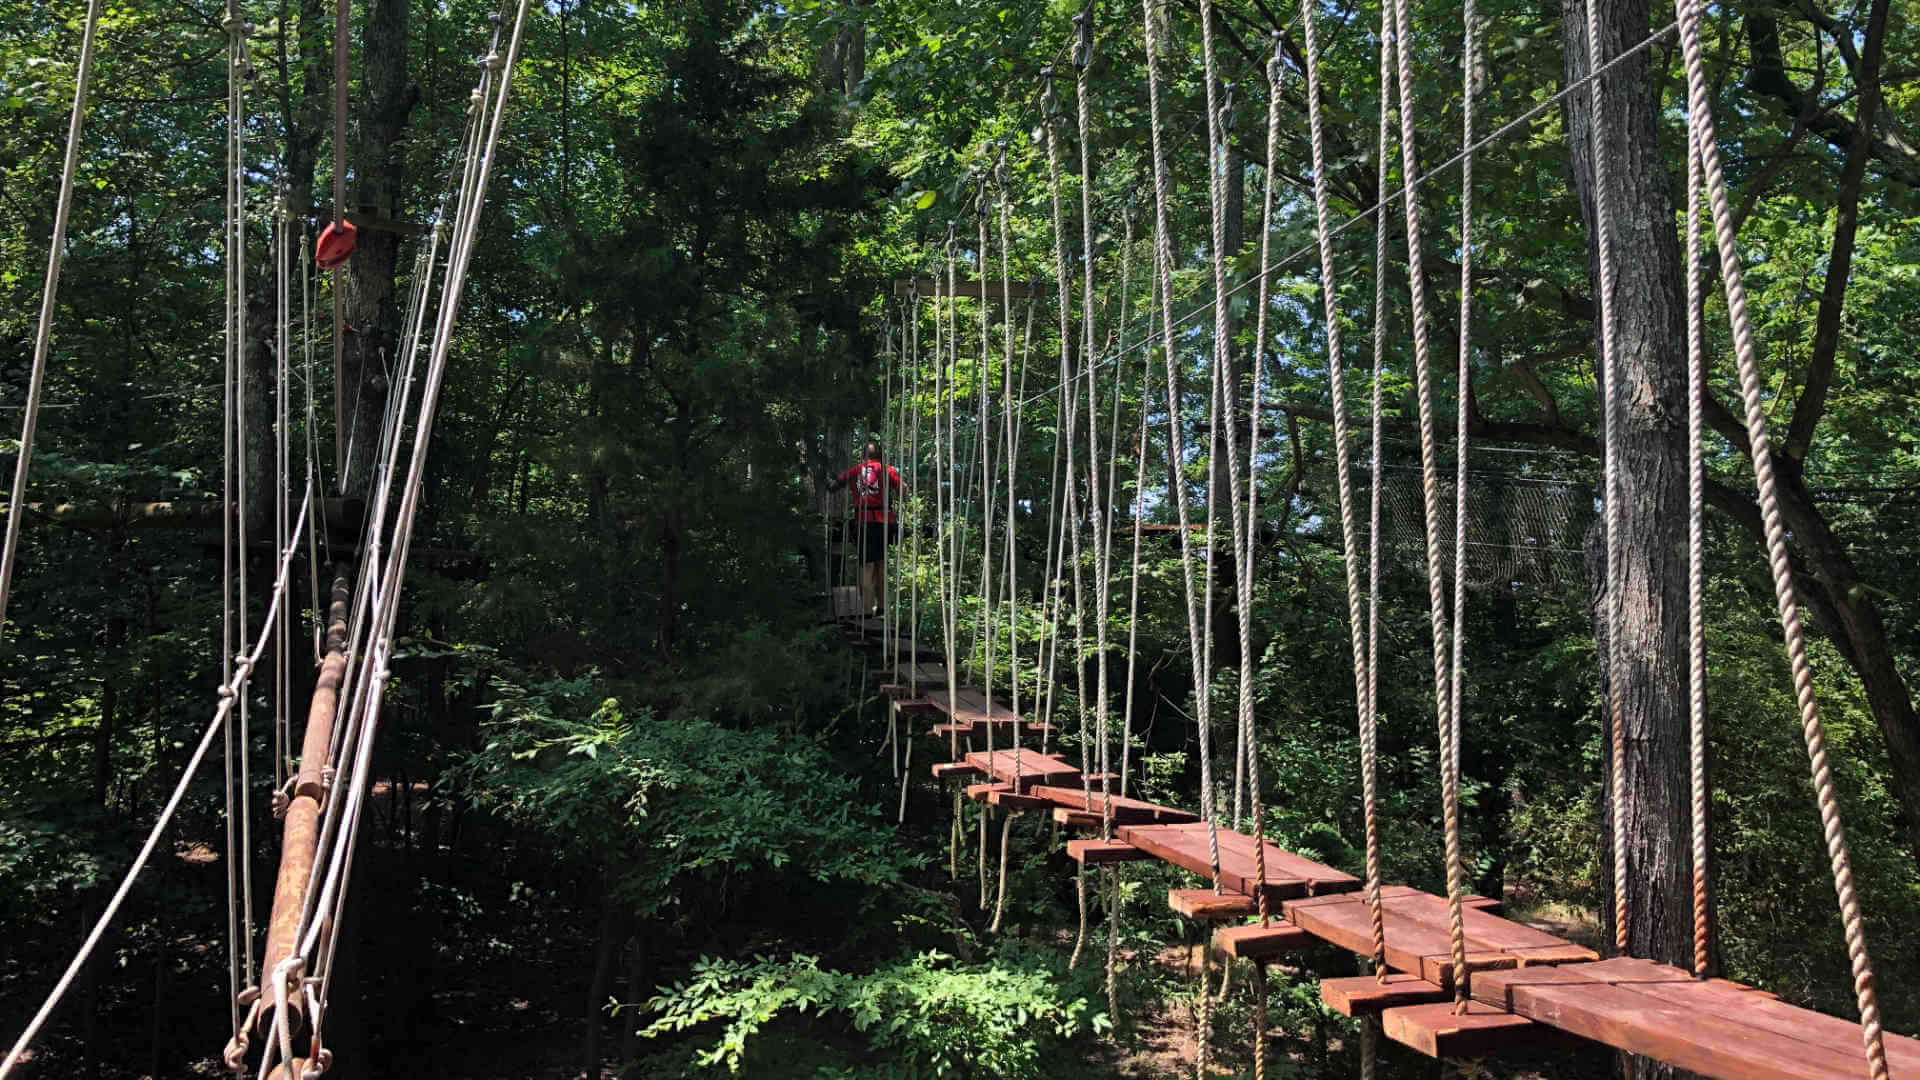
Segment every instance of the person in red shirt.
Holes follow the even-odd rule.
[[[904,489],[898,471],[884,463],[878,441],[870,439],[865,445],[863,461],[844,472],[829,484],[829,492],[852,486],[855,517],[855,536],[861,559],[859,587],[863,613],[878,614],[881,600],[886,548],[899,536],[894,504],[898,500],[891,494]]]

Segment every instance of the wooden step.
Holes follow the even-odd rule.
[[[1381,1014],[1384,1032],[1392,1039],[1435,1059],[1480,1059],[1501,1052],[1568,1048],[1580,1045],[1585,1041],[1548,1025],[1517,1016],[1476,1001],[1469,1001],[1466,1015],[1456,1015],[1454,1003],[1449,1001],[1387,1009]]]
[[[1270,843],[1265,845],[1266,876],[1265,885],[1270,902],[1328,892],[1342,892],[1360,887],[1360,881],[1352,876],[1288,852]],[[1162,859],[1207,878],[1211,876],[1211,842],[1205,822],[1185,824],[1122,827],[1120,837]],[[1222,828],[1216,832],[1219,840],[1221,885],[1250,896],[1261,884],[1253,853],[1256,839]]]
[[[937,780],[961,780],[985,775],[984,771],[969,762],[938,762],[931,766],[932,777]]]
[[[1450,1000],[1450,992],[1415,975],[1402,973],[1389,973],[1384,985],[1373,975],[1322,980],[1320,991],[1323,1002],[1335,1011],[1349,1017],[1377,1015],[1385,1010],[1404,1006]]]
[[[1002,792],[1009,793],[1013,792],[1011,786],[991,781],[986,781],[967,785],[964,790],[965,797],[974,801],[985,801],[993,794]]]
[[[1388,966],[1444,987],[1452,986],[1453,960],[1447,901],[1404,886],[1390,886],[1380,890]],[[1595,959],[1592,950],[1469,907],[1463,911],[1468,966],[1473,972]],[[1373,953],[1372,914],[1362,893],[1287,901],[1284,911],[1290,921],[1343,948],[1367,957]]]
[[[987,799],[989,804],[1014,812],[1022,812],[1034,810],[1046,810],[1052,808],[1052,803],[1048,800],[1027,795],[1015,794],[1009,789],[1002,787],[989,793]]]
[[[1477,976],[1472,987],[1475,998],[1630,1052],[1645,1055],[1689,1071],[1729,1079],[1762,1076],[1801,1080],[1855,1080],[1864,1073],[1864,1052],[1857,1024],[1787,1004],[1765,993],[1722,980],[1698,981],[1682,970],[1646,961],[1621,958],[1586,964],[1528,968]],[[1920,1040],[1888,1034],[1886,1044],[1892,1076],[1920,1075]]]
[[[1086,866],[1090,866],[1151,859],[1152,855],[1134,846],[1121,841],[1108,841],[1096,839],[1075,839],[1068,842],[1067,849],[1070,857]]]
[[[1102,816],[1098,813],[1072,809],[1056,805],[1052,812],[1052,818],[1055,824],[1064,827],[1082,830],[1100,830],[1104,823]]]
[[[1212,940],[1214,948],[1231,957],[1259,961],[1307,950],[1319,944],[1318,939],[1296,926],[1277,920],[1264,927],[1256,923],[1221,928],[1214,933]]]
[[[1016,753],[1011,750],[997,750],[991,752],[979,751],[967,753],[965,760],[996,780],[1013,784],[1021,793],[1036,785],[1065,785],[1079,780],[1079,771],[1058,757],[1027,750]]]
[[[1150,803],[1137,799],[1117,795],[1110,799],[1116,826],[1153,823],[1175,823],[1193,821],[1198,816],[1189,812]],[[1052,799],[1057,806],[1072,810],[1092,812],[1099,820],[1107,801],[1097,786],[1088,791],[1077,785],[1043,785],[1033,786],[1028,793]]]
[[[1252,897],[1235,893],[1216,894],[1210,889],[1175,889],[1168,892],[1168,905],[1176,913],[1188,918],[1203,921],[1238,920],[1257,914],[1257,903]]]

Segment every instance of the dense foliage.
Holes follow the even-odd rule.
[[[868,662],[819,623],[837,508],[823,522],[824,485],[867,434],[884,436],[915,489],[897,577],[918,590],[922,640],[937,639],[933,424],[935,341],[958,328],[950,369],[966,463],[983,445],[972,419],[1012,354],[1021,443],[998,483],[1012,479],[1023,701],[1050,685],[1064,754],[1094,711],[1090,612],[1081,674],[1043,599],[1074,588],[1070,566],[1048,580],[1061,335],[1052,289],[1005,307],[965,300],[907,310],[891,283],[981,272],[974,174],[1007,156],[1012,279],[1057,278],[1040,69],[1054,64],[1069,121],[1059,128],[1069,274],[1079,275],[1070,19],[1081,4],[999,0],[713,0],[536,6],[485,214],[433,454],[332,1035],[340,1074],[1156,1075],[1189,1060],[1193,930],[1166,913],[1161,867],[1088,878],[1092,959],[1068,972],[1079,899],[1057,839],[1042,822],[1014,829],[1005,926],[976,901],[971,804],[956,841],[924,740],[899,780]],[[63,965],[143,837],[212,709],[219,663],[223,37],[216,8],[134,2],[107,6],[18,574],[0,646],[0,1030],[9,1041]],[[1920,1031],[1920,776],[1907,775],[1920,675],[1920,315],[1913,13],[1894,5],[1871,71],[1871,0],[1790,8],[1737,0],[1703,27],[1813,638],[1815,671],[1890,1029]],[[1607,891],[1596,649],[1586,553],[1595,502],[1599,439],[1587,232],[1557,107],[1480,151],[1475,193],[1466,811],[1473,887],[1577,937]],[[1219,62],[1237,87],[1230,144],[1230,289],[1260,267],[1260,205],[1273,184],[1276,262],[1266,352],[1254,358],[1250,288],[1236,293],[1229,333],[1266,392],[1251,626],[1265,828],[1281,844],[1351,870],[1362,853],[1352,676],[1316,267],[1299,28],[1285,5],[1225,0]],[[1168,466],[1165,390],[1145,389],[1152,189],[1140,5],[1092,2],[1093,308],[1100,437],[1118,457],[1109,661],[1115,709],[1132,699],[1139,794],[1198,803],[1198,749],[1179,542],[1149,533],[1140,556],[1138,617],[1129,608],[1135,497],[1156,525],[1175,519],[1170,482],[1209,495],[1207,435]],[[1753,473],[1719,421],[1709,450],[1716,931],[1724,973],[1843,1016],[1854,1008],[1804,750],[1758,541]],[[224,814],[210,771],[38,1054],[39,1075],[181,1076],[209,1066],[226,1037]],[[1442,887],[1427,611],[1404,281],[1390,283],[1381,587],[1382,839],[1388,880]],[[0,0],[0,403],[23,400],[82,14],[78,6]],[[402,268],[389,293],[404,299],[416,236],[442,193],[491,4],[356,3],[356,46],[401,42],[399,93],[356,65],[354,183],[378,161],[395,176]],[[284,181],[297,202],[333,179],[324,146],[330,12],[314,1],[243,5],[254,23],[249,311],[270,374],[272,196]],[[1172,34],[1163,57],[1177,315],[1213,299],[1197,4],[1156,4]],[[1320,7],[1334,214],[1371,208],[1377,106],[1374,3]],[[1567,79],[1560,5],[1480,4],[1488,38],[1477,106],[1484,133],[1547,100]],[[1418,158],[1444,162],[1459,145],[1456,5],[1416,4]],[[1286,1061],[1299,1076],[1345,1075],[1356,1040],[1323,1012],[1313,976],[1350,971],[1348,957],[1314,956],[1274,990]],[[332,471],[331,285],[315,281],[312,368],[296,331],[296,470]],[[1457,341],[1457,172],[1422,187],[1438,367]],[[262,720],[282,704],[303,717],[313,675],[255,683],[253,873],[272,882],[270,734]],[[1227,753],[1239,693],[1234,613],[1223,579],[1216,605],[1214,775],[1225,813],[1244,816]],[[1350,365],[1371,359],[1373,229],[1365,221],[1338,243]],[[959,484],[970,562],[961,579],[958,646],[984,668],[981,498]],[[1683,185],[1678,57],[1653,49],[1670,182]],[[1205,417],[1209,319],[1175,337],[1193,431]],[[1231,1068],[1247,1060],[1250,996],[1238,982],[1220,1003],[1214,1044]],[[1838,322],[1819,314],[1839,221],[1858,216]],[[1724,303],[1708,301],[1715,402],[1735,401]],[[1113,883],[1122,972],[1111,1016],[1100,970]],[[1879,80],[1880,116],[1857,141],[1862,78]],[[1278,170],[1265,174],[1268,94],[1279,94]],[[1269,32],[1280,33],[1283,78],[1266,83]],[[1146,412],[1144,483],[1136,487],[1134,439]]]

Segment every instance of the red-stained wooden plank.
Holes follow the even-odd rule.
[[[1450,1000],[1452,992],[1411,974],[1389,973],[1384,985],[1372,975],[1357,976],[1324,980],[1319,988],[1323,1002],[1342,1015],[1353,1017],[1376,1015],[1390,1008]]]
[[[1111,799],[1116,825],[1128,825],[1145,823],[1190,821],[1198,816],[1189,812],[1117,795]],[[1058,806],[1077,811],[1086,811],[1087,802],[1091,803],[1091,811],[1098,819],[1102,813],[1104,797],[1099,791],[1085,792],[1077,785],[1035,785],[1027,793],[1050,799]]]
[[[1079,778],[1079,771],[1059,758],[1032,751],[997,750],[990,753],[983,751],[967,753],[965,760],[998,781],[1012,783],[1022,792],[1035,785],[1064,785]]]
[[[1210,889],[1175,889],[1168,892],[1168,905],[1176,913],[1194,920],[1238,920],[1257,914],[1257,904],[1252,897],[1235,893],[1216,894]]]
[[[1362,883],[1358,878],[1282,848],[1269,841],[1264,844],[1268,880],[1298,880],[1306,882],[1309,895],[1349,892],[1360,888]],[[1236,875],[1257,880],[1254,852],[1258,843],[1255,837],[1234,830],[1216,829],[1225,863],[1229,852],[1233,854]],[[1202,821],[1192,821],[1181,827],[1198,836],[1203,844],[1209,843],[1207,825]]]
[[[990,798],[994,793],[1009,792],[1013,789],[1008,785],[989,781],[980,783],[970,784],[965,788],[964,793],[968,799],[976,801],[984,801]]]
[[[1055,824],[1064,827],[1082,830],[1100,830],[1103,825],[1103,819],[1099,814],[1057,806],[1052,810],[1052,818]]]
[[[1121,829],[1121,837],[1152,852],[1158,857],[1204,877],[1211,877],[1211,842],[1204,822],[1184,825],[1129,826]],[[1358,887],[1358,881],[1350,876],[1267,844],[1266,848],[1267,868],[1265,888],[1271,902],[1314,893]],[[1226,830],[1219,830],[1221,885],[1251,896],[1261,883],[1253,856],[1252,838]]]
[[[1152,859],[1152,855],[1134,846],[1121,841],[1108,841],[1096,839],[1075,839],[1069,841],[1067,847],[1069,856],[1076,861],[1089,866]]]
[[[1416,975],[1442,986],[1450,986],[1452,977],[1451,939],[1447,930],[1424,922],[1383,902],[1382,907],[1387,961],[1391,968]],[[1289,901],[1284,907],[1288,920],[1339,946],[1364,956],[1373,954],[1372,918],[1368,904],[1357,895],[1343,898],[1345,902],[1328,900],[1317,903]],[[1476,970],[1489,966],[1517,966],[1517,959],[1496,953],[1471,952],[1468,964]]]
[[[1504,1004],[1513,1011],[1616,1048],[1643,1055],[1705,1076],[1736,1080],[1761,1076],[1789,1080],[1856,1080],[1864,1071],[1864,1058],[1857,1042],[1849,1051],[1807,1038],[1819,1026],[1810,1022],[1788,1035],[1756,1025],[1749,1016],[1727,1017],[1706,1006],[1729,991],[1705,985],[1691,995],[1683,982],[1614,983],[1585,970],[1594,965],[1570,965],[1551,968],[1529,968],[1477,976],[1472,984],[1476,999]],[[1751,1006],[1766,1006],[1769,1000],[1754,994]],[[1794,1009],[1810,1021],[1816,1014]]]
[[[937,780],[956,779],[963,779],[985,775],[983,771],[973,764],[963,761],[935,763],[931,767],[932,776]]]
[[[1256,923],[1222,928],[1216,931],[1212,939],[1215,948],[1231,957],[1260,961],[1305,950],[1319,944],[1319,940],[1303,929],[1281,921],[1275,921],[1264,927]]]
[[[1014,812],[1051,809],[1052,803],[1046,799],[1016,794],[1003,786],[987,794],[989,804]]]
[[[1504,1051],[1554,1049],[1577,1045],[1580,1040],[1550,1026],[1500,1011],[1479,1002],[1470,1002],[1467,1014],[1457,1016],[1452,1001],[1387,1009],[1381,1013],[1384,1032],[1392,1039],[1433,1058],[1480,1058]]]

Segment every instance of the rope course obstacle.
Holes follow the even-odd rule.
[[[277,347],[275,476],[276,571],[258,638],[252,634],[245,559],[249,499],[244,470],[246,254],[250,241],[245,131],[250,28],[239,0],[229,0],[223,25],[228,37],[227,217],[225,494],[220,519],[224,536],[225,652],[216,708],[150,833],[69,965],[0,1064],[0,1078],[13,1074],[113,923],[217,740],[225,748],[231,1037],[222,1056],[232,1072],[288,1080],[317,1080],[332,1062],[323,1032],[354,860],[372,783],[371,764],[390,672],[398,609],[457,317],[529,10],[528,0],[508,0],[495,16],[440,210],[418,256],[392,392],[374,450],[372,484],[354,561],[332,550],[322,524],[311,327],[304,312],[306,482],[292,514],[292,412],[287,391],[292,335],[292,223],[282,197],[274,214],[275,342]],[[274,776],[270,810],[282,823],[280,862],[264,941],[253,918],[250,754],[255,673],[272,647],[275,657]],[[10,581],[33,428],[43,376],[100,3],[93,1],[86,24],[23,437],[0,576],[0,610]],[[308,558],[318,676],[295,765],[287,695],[295,594],[291,566],[304,547]],[[314,265],[337,271],[351,253],[353,233],[344,218],[349,7],[340,0],[335,25],[334,219],[315,247]],[[350,437],[337,432],[334,480],[343,483],[352,452]],[[327,601],[319,593],[323,544],[332,567]],[[311,307],[310,277],[303,258],[299,270],[303,307]],[[335,344],[342,341],[341,288],[335,286]]]
[[[1314,244],[1275,259],[1273,182],[1262,204],[1259,270],[1232,284],[1222,194],[1235,92],[1214,65],[1214,4],[1197,5],[1207,120],[1211,296],[1176,319],[1175,238],[1163,76],[1171,13],[1142,0],[1152,201],[1146,332],[1128,333],[1135,211],[1125,209],[1119,318],[1096,302],[1098,251],[1088,68],[1095,54],[1090,12],[1074,16],[1075,118],[1061,106],[1055,66],[1044,67],[1034,143],[1043,150],[1060,351],[1056,386],[1031,396],[1014,389],[1013,298],[1041,298],[1042,288],[1013,276],[1007,217],[1012,195],[1004,145],[976,173],[977,249],[967,254],[955,220],[933,273],[896,283],[900,377],[888,380],[894,441],[914,447],[913,482],[900,501],[910,532],[934,538],[936,612],[912,608],[849,628],[857,640],[879,631],[895,662],[885,685],[893,745],[911,747],[916,717],[950,752],[930,775],[951,790],[954,877],[965,805],[978,805],[980,908],[988,908],[988,816],[1003,811],[996,932],[1004,909],[1012,820],[1031,811],[1078,835],[1065,848],[1078,865],[1082,923],[1073,963],[1086,939],[1086,867],[1105,873],[1111,920],[1119,865],[1153,859],[1200,876],[1208,887],[1169,895],[1174,911],[1215,925],[1210,952],[1252,962],[1256,995],[1254,1073],[1264,1076],[1265,965],[1326,944],[1373,961],[1371,974],[1323,981],[1322,1000],[1343,1015],[1367,1018],[1361,1070],[1372,1075],[1376,1032],[1440,1059],[1597,1043],[1713,1077],[1887,1077],[1889,1060],[1920,1066],[1920,1041],[1883,1033],[1774,496],[1754,339],[1701,70],[1697,0],[1676,0],[1674,21],[1611,55],[1602,48],[1596,4],[1585,3],[1585,73],[1522,116],[1482,135],[1475,112],[1483,62],[1474,5],[1463,10],[1461,148],[1452,159],[1421,172],[1414,155],[1416,25],[1406,0],[1381,5],[1376,204],[1337,224],[1329,206],[1317,9],[1301,4],[1302,52],[1276,34],[1268,77],[1267,176],[1275,175],[1280,81],[1302,77],[1310,131]],[[1382,387],[1388,365],[1388,209],[1401,204],[1406,266],[1424,266],[1427,234],[1416,189],[1460,165],[1458,389],[1467,387],[1472,356],[1475,155],[1576,93],[1588,94],[1593,140],[1604,126],[1604,79],[1677,29],[1687,76],[1690,438],[1689,653],[1694,953],[1685,970],[1633,956],[1622,814],[1615,806],[1613,956],[1500,917],[1498,901],[1467,893],[1460,806],[1469,586],[1559,576],[1593,515],[1593,494],[1565,478],[1470,470],[1468,394],[1455,389],[1454,477],[1443,479],[1427,275],[1410,273],[1412,384],[1418,408],[1419,486],[1383,452]],[[1860,1024],[1793,1007],[1756,988],[1708,977],[1702,526],[1703,234],[1710,220],[1718,250],[1777,597],[1858,995]],[[1263,411],[1262,360],[1273,277],[1317,254],[1367,843],[1363,878],[1284,850],[1265,838],[1248,646]],[[1190,717],[1200,752],[1197,813],[1130,795],[1139,583],[1150,419],[1164,420],[1169,477],[1197,465],[1186,385],[1204,363],[1208,386],[1204,522],[1183,479],[1168,483],[1161,502],[1174,516],[1194,684],[1212,687],[1215,574],[1228,551],[1240,647],[1231,813],[1213,771],[1213,693],[1196,693]],[[1444,896],[1382,883],[1376,766],[1383,550],[1426,578],[1446,871]],[[1620,371],[1614,324],[1613,183],[1605,151],[1594,150],[1606,447],[1602,521],[1609,549],[1603,616],[1618,641],[1624,618]],[[1015,652],[1021,574],[1013,561],[1015,505],[1039,505],[1041,492],[1016,493],[1024,407],[1055,398],[1038,653],[1024,666]],[[1334,240],[1366,219],[1375,224],[1369,466],[1357,477]],[[1118,763],[1111,755],[1109,648],[1112,537],[1126,515],[1133,541],[1127,683]],[[1142,353],[1132,506],[1119,497],[1124,363]],[[943,662],[898,661],[901,619],[917,634],[923,613],[941,627]],[[1256,286],[1254,351],[1238,357],[1231,299]],[[992,434],[990,308],[998,300],[1003,323],[998,436]],[[1081,248],[1075,259],[1062,179],[1077,147]],[[1614,697],[1608,764],[1616,801],[1624,785],[1624,725]],[[1204,963],[1197,1003],[1199,1068],[1205,1074],[1212,993]],[[980,319],[979,359],[963,359],[957,324],[968,300]],[[995,642],[1004,603],[1010,703],[994,692]],[[1004,561],[988,555],[1001,479],[1006,483]],[[969,536],[981,535],[977,608],[966,600]],[[992,282],[989,220],[998,210],[1000,282]],[[1102,380],[1114,395],[1104,442],[1100,430]],[[1074,673],[1068,699],[1056,664],[1063,646]],[[1081,751],[1078,765],[1048,747],[1055,735]],[[1219,501],[1226,501],[1230,548],[1217,541]],[[1117,935],[1109,925],[1107,963],[1111,999]],[[982,276],[961,286],[955,267],[966,261]],[[921,410],[931,410],[931,446],[922,446]],[[918,344],[931,317],[931,356]],[[1417,513],[1422,544],[1406,543]]]

